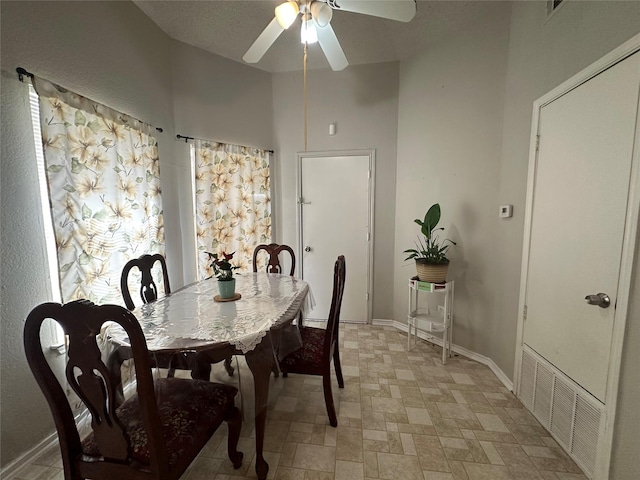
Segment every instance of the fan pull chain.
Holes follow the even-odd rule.
[[[308,45],[305,41],[304,46],[303,69],[303,94],[304,122],[304,151],[307,151],[307,49]]]

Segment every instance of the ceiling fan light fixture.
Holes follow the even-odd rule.
[[[305,44],[310,44],[318,42],[317,30],[316,29],[313,21],[310,17],[308,18],[304,18],[302,22],[301,31],[301,43]]]
[[[275,16],[280,26],[284,29],[288,29],[292,24],[295,20],[299,12],[299,8],[298,4],[294,1],[288,1],[281,4],[275,8]]]
[[[317,23],[319,27],[324,27],[329,24],[332,18],[333,13],[333,9],[328,5],[321,1],[315,0],[310,4],[310,9],[313,19]]]

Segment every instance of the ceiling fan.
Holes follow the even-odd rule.
[[[302,43],[306,44],[318,42],[326,57],[333,71],[343,70],[349,63],[330,24],[334,10],[339,10],[379,17],[405,22],[409,22],[416,14],[416,0],[288,0],[275,8],[275,16],[243,56],[243,60],[248,63],[257,63],[285,29],[289,28],[300,14],[302,15],[301,36]]]

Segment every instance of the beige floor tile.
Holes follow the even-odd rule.
[[[297,448],[293,463],[293,467],[309,470],[316,470],[328,472],[335,472],[336,452],[336,448],[313,445],[307,445],[299,444]]]
[[[321,472],[314,470],[305,470],[304,475],[304,480],[335,480],[335,475],[331,472]]]
[[[269,466],[269,480],[383,480],[387,479],[454,480],[586,480],[585,476],[549,434],[487,367],[457,354],[442,366],[440,348],[421,340],[411,352],[405,351],[406,335],[392,327],[346,324],[341,327],[341,356],[346,388],[339,389],[334,375],[331,382],[339,420],[338,428],[329,427],[321,378],[316,376],[292,375],[287,378],[272,378],[264,450]],[[244,454],[244,462],[240,470],[234,470],[226,453],[227,429],[224,423],[183,476],[181,480],[240,480],[255,479],[255,430],[253,422],[252,378],[244,359],[240,358],[237,366],[242,372],[245,410],[239,448]],[[58,446],[40,454],[19,475],[7,480],[63,480]],[[217,382],[229,380],[223,368],[213,372]]]
[[[475,383],[472,379],[468,374],[460,373],[450,373],[450,375],[456,384],[475,385]]]
[[[278,411],[287,412],[295,412],[298,399],[295,397],[279,396],[277,400],[275,405],[274,410]]]
[[[444,451],[441,446],[438,437],[423,435],[415,435],[413,437],[422,470],[448,472],[450,471],[449,463]]]
[[[363,462],[363,442],[362,431],[361,429],[349,428],[338,426],[336,453],[336,459],[341,460]]]
[[[505,466],[491,465],[487,465],[465,462],[463,462],[465,469],[470,480],[513,480],[508,470]]]
[[[469,478],[464,467],[463,463],[459,461],[450,461],[449,463],[454,480],[469,480]]]
[[[504,465],[504,461],[496,449],[494,445],[490,442],[484,441],[479,442],[487,457],[490,463],[496,465]]]
[[[305,480],[305,470],[301,469],[297,469],[288,467],[284,467],[280,466],[275,473],[274,480]]]
[[[408,419],[410,424],[419,425],[433,425],[431,418],[427,409],[422,408],[406,407],[406,411]]]
[[[400,433],[400,437],[403,451],[404,455],[417,455],[415,443],[411,434],[405,433]]]
[[[440,415],[444,418],[449,418],[473,421],[477,421],[477,417],[473,412],[468,406],[464,404],[450,403],[446,403],[438,402],[437,405]]]
[[[453,474],[449,473],[435,472],[423,471],[424,479],[427,480],[454,480]]]
[[[529,457],[525,452],[520,445],[509,444],[493,443],[494,446],[503,460],[505,465],[510,466],[516,466],[529,467],[533,466],[533,463]]]
[[[335,470],[335,480],[364,480],[364,464],[359,462],[349,462],[345,461],[337,460]]]
[[[571,460],[562,458],[551,458],[531,457],[531,460],[538,470],[550,471],[568,473],[582,473],[579,467]]]
[[[455,437],[462,438],[463,436],[455,421],[456,420],[437,417],[432,418],[433,424],[438,435],[445,437]]]
[[[531,457],[556,458],[562,457],[556,449],[545,447],[526,445],[522,445],[523,450]]]
[[[358,419],[362,418],[362,408],[361,403],[357,402],[341,402],[339,410],[339,416],[349,418],[358,418]]]
[[[222,459],[215,459],[203,457],[199,457],[191,464],[188,470],[185,474],[185,480],[198,480],[210,478],[211,474],[219,472],[221,466],[225,461]]]
[[[377,452],[365,451],[364,454],[364,472],[365,478],[378,478],[379,473],[378,468]]]
[[[528,467],[517,465],[510,465],[507,467],[509,472],[514,480],[544,480],[544,478],[538,470],[534,466]]]
[[[360,375],[360,370],[358,366],[347,365],[343,364],[342,366],[341,364],[343,376],[346,377],[359,377]]]
[[[401,399],[381,398],[371,397],[372,411],[377,412],[381,412],[389,414],[393,414],[406,415],[406,411]]]
[[[401,437],[399,432],[388,432],[388,438],[389,452],[392,453],[404,454]]]
[[[415,378],[414,374],[411,370],[401,369],[397,369],[395,370],[396,376],[396,378],[403,380],[411,380],[411,381],[415,380]]]
[[[400,477],[404,480],[424,480],[424,476],[419,462],[416,457],[393,454],[379,453],[378,458],[379,478],[387,480],[395,480],[399,478],[399,472],[402,472]]]
[[[479,413],[475,413],[476,416],[485,431],[492,431],[497,432],[508,433],[509,431],[498,415],[493,414]]]

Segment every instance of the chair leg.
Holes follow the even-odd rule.
[[[231,363],[232,363],[232,357],[230,356],[226,358],[224,362],[224,366],[229,376],[233,376],[234,372],[234,368]]]
[[[177,354],[173,355],[169,355],[169,362],[167,374],[167,378],[174,378],[176,367],[175,369],[175,364],[177,360],[178,356]]]
[[[241,415],[239,409],[233,405],[230,410],[226,419],[228,426],[228,455],[233,465],[234,469],[237,469],[241,467],[243,458],[243,453],[238,451],[237,448],[241,430]]]
[[[331,385],[331,381],[330,370],[329,373],[323,376],[323,387],[326,406],[330,424],[333,427],[337,427],[337,419],[332,393]]]
[[[339,388],[344,388],[344,382],[341,368],[341,364],[339,352],[337,348],[336,348],[333,355],[333,361]]]

